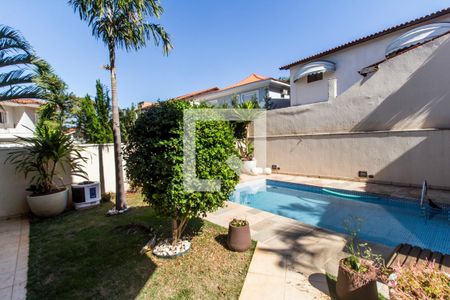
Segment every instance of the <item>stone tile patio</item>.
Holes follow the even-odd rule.
[[[27,219],[15,218],[17,219],[5,220],[0,220],[0,239],[1,243],[0,248],[0,299],[14,299],[12,300],[26,299],[26,289],[28,266],[29,236],[29,223]]]
[[[228,202],[226,207],[208,216],[208,220],[222,226],[227,227],[230,220],[234,218],[245,218],[251,225],[252,238],[258,242],[241,294],[241,299],[329,299],[325,273],[327,272],[337,276],[338,261],[347,255],[344,251],[345,243],[345,235],[340,234],[315,227],[287,218],[231,202]],[[282,175],[273,175],[265,177],[242,176],[241,182],[267,178],[285,181],[338,188],[366,191],[367,187],[365,183],[321,179]],[[414,189],[402,188],[391,186],[370,185],[370,190],[374,193],[402,196],[409,195],[411,199],[415,193]],[[372,244],[373,251],[387,258],[391,255],[393,248],[380,245]],[[379,291],[383,292],[381,285]]]

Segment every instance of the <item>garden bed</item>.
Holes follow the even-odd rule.
[[[30,250],[27,293],[28,299],[89,299],[96,298],[119,299],[216,299],[221,298],[238,299],[254,250],[254,243],[250,251],[243,253],[231,252],[224,247],[226,240],[226,229],[199,219],[191,221],[185,232],[192,237],[192,249],[184,256],[171,260],[155,258],[149,251],[145,256],[138,253],[150,238],[149,229],[161,235],[170,235],[170,220],[159,218],[149,206],[142,202],[140,195],[134,194],[127,197],[132,210],[120,216],[105,217],[105,212],[112,207],[113,203],[107,203],[93,209],[79,212],[72,211],[52,219],[42,220],[32,220],[30,232]]]

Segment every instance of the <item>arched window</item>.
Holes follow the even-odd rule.
[[[315,61],[317,62],[312,62],[305,65],[298,70],[294,76],[294,82],[295,82],[304,77],[308,77],[308,82],[311,82],[319,80],[323,77],[323,73],[328,72],[334,72],[336,69],[335,63],[328,61]]]
[[[403,34],[390,43],[385,51],[386,58],[397,53],[400,51],[413,46],[421,44],[441,36],[449,32],[450,30],[450,23],[434,23],[415,28]]]

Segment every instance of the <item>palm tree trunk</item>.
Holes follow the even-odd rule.
[[[109,46],[110,66],[109,66],[111,77],[111,84],[112,106],[113,135],[114,149],[115,170],[116,188],[116,210],[124,210],[127,206],[125,196],[123,171],[122,154],[121,139],[120,124],[118,103],[117,94],[116,72],[115,65],[115,44],[111,42]]]

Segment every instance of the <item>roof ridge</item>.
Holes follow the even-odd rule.
[[[362,37],[329,49],[303,58],[286,65],[280,67],[279,70],[286,70],[293,66],[311,61],[344,49],[351,47],[370,40],[404,29],[442,16],[450,13],[450,7],[431,13],[421,17],[416,18],[406,22],[401,23],[397,25],[389,27],[385,29]]]

